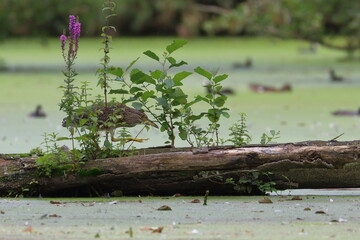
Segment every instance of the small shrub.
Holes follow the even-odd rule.
[[[270,130],[270,134],[269,135],[265,133],[262,134],[260,143],[263,144],[268,144],[272,142],[272,140],[277,139],[281,138],[280,137],[280,131]]]
[[[232,137],[232,138],[227,141],[234,143],[233,144],[236,146],[242,146],[250,143],[251,139],[251,138],[248,132],[246,122],[246,115],[245,113],[241,113],[240,116],[241,116],[240,120],[239,120],[228,129],[232,132],[228,135]]]

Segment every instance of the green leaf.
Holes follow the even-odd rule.
[[[140,57],[138,57],[138,58],[132,61],[126,69],[125,72],[129,72],[127,71],[138,61]]]
[[[219,110],[215,109],[209,109],[208,111],[208,115],[207,115],[209,120],[214,123],[218,122],[219,120]]]
[[[209,99],[206,98],[199,95],[195,97],[197,98],[196,99],[199,101],[204,101],[208,103],[209,103]]]
[[[164,80],[164,82],[167,88],[171,88],[175,86],[173,79],[169,78],[168,78]]]
[[[160,128],[161,133],[162,132],[166,131],[169,127],[168,123],[167,122],[163,122]]]
[[[201,119],[206,113],[202,113],[198,115],[192,115],[188,117],[190,119],[188,120],[195,121]]]
[[[224,74],[214,77],[213,81],[216,83],[218,83],[226,79],[228,76],[227,74]]]
[[[167,52],[170,54],[180,48],[184,46],[187,42],[186,40],[174,40],[171,44],[166,47]]]
[[[173,95],[175,97],[187,97],[187,96],[183,91],[181,88],[177,87],[176,87],[174,92]]]
[[[184,107],[186,109],[193,105],[194,104],[201,101],[200,99],[195,98],[195,99],[186,104]]]
[[[179,131],[179,136],[182,140],[186,140],[187,138],[187,133],[184,129],[180,128]]]
[[[143,101],[145,101],[149,98],[154,96],[155,92],[152,90],[148,91],[147,91],[143,93],[141,97]]]
[[[155,53],[149,50],[146,51],[142,53],[149,57],[157,61],[161,60],[160,59]]]
[[[80,119],[79,124],[80,126],[84,126],[88,121],[88,119]]]
[[[158,103],[160,105],[165,108],[168,108],[168,103],[166,99],[164,98],[156,98],[156,100]]]
[[[140,91],[143,91],[143,89],[137,87],[133,87],[130,89],[130,93],[133,94]]]
[[[169,68],[178,67],[182,66],[183,65],[187,65],[187,62],[183,61],[182,61],[178,63],[171,64]]]
[[[177,73],[173,78],[173,79],[175,86],[179,86],[184,85],[181,82],[181,81],[193,73],[189,72],[183,71],[184,72]]]
[[[198,68],[194,69],[195,72],[205,77],[210,80],[211,80],[211,79],[213,75],[209,72],[200,67],[196,67]]]
[[[225,103],[226,97],[224,96],[220,96],[214,99],[214,105],[216,105],[218,107],[222,107]]]
[[[170,56],[165,59],[168,60],[169,63],[172,64],[176,64],[176,60],[172,57],[171,58]]]
[[[112,67],[108,69],[107,72],[116,76],[121,77],[119,78],[123,77],[124,72],[122,68],[118,67],[114,68],[116,67]]]
[[[156,84],[156,81],[151,77],[140,70],[138,69],[134,69],[131,71],[130,78],[131,82],[132,82],[136,84],[141,84],[145,82],[153,84]]]
[[[252,172],[252,176],[256,179],[258,179],[260,175],[260,173],[258,172]]]
[[[154,70],[156,71],[152,71],[150,74],[152,78],[153,76],[153,78],[158,80],[162,78],[164,78],[164,74],[163,72],[159,70]]]
[[[111,89],[109,92],[109,94],[128,94],[129,92],[127,90],[121,89]]]
[[[133,102],[132,105],[135,109],[140,110],[142,109],[143,105],[142,103],[138,102]]]
[[[226,112],[222,112],[222,114],[225,118],[229,118],[230,116],[230,114]]]
[[[182,104],[186,104],[187,102],[187,95],[179,88],[175,88],[175,90],[172,94],[172,96],[174,100],[172,103],[174,106],[177,105]]]
[[[104,143],[104,147],[108,149],[112,149],[112,145],[108,139],[105,139]]]
[[[60,137],[55,140],[57,141],[70,140],[73,138],[65,137]]]

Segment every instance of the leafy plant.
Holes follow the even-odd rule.
[[[215,180],[218,183],[222,183],[224,178],[223,177],[220,173],[219,171],[202,171],[193,177],[194,180],[196,180],[200,178],[208,178],[209,180],[214,182]]]
[[[101,87],[102,90],[103,88],[104,94],[104,99],[105,107],[107,107],[108,103],[107,92],[108,94],[109,82],[110,80],[107,74],[108,66],[109,68],[110,59],[109,55],[110,51],[110,44],[112,41],[112,36],[110,35],[110,31],[112,31],[116,32],[116,28],[114,26],[110,26],[109,21],[110,18],[116,16],[116,14],[114,14],[114,10],[116,6],[116,4],[112,1],[108,1],[110,0],[104,2],[102,10],[105,16],[105,26],[102,27],[102,33],[101,33],[103,48],[101,49],[105,55],[101,58],[101,63],[102,67],[97,70],[98,75],[99,73],[99,80],[97,85]]]
[[[241,112],[240,117],[241,115],[240,120],[239,120],[230,127],[229,130],[232,132],[228,135],[232,137],[232,138],[227,141],[233,142],[232,143],[236,146],[242,146],[248,144],[251,140],[251,138],[248,132],[246,122],[246,114]]]
[[[49,153],[41,157],[36,160],[36,165],[39,177],[40,176],[44,176],[49,177],[49,178],[53,176],[55,172],[58,174],[64,174],[74,168],[74,165],[69,163],[72,163],[72,160],[68,158],[68,154],[65,153],[60,150],[57,150],[59,151],[53,153]]]
[[[272,181],[271,176],[274,174],[271,172],[257,172],[241,173],[241,175],[238,179],[230,178],[224,178],[223,174],[218,171],[202,171],[193,177],[195,181],[200,179],[205,178],[214,183],[221,184],[228,184],[233,185],[234,189],[235,190],[241,193],[251,194],[258,190],[263,193],[268,192],[277,192],[276,186],[276,182]]]
[[[65,36],[65,30],[63,35],[60,36],[61,46],[62,55],[66,66],[66,70],[63,73],[65,77],[64,81],[64,85],[60,86],[61,89],[63,89],[63,96],[59,105],[61,110],[62,110],[67,114],[66,125],[69,131],[71,136],[72,150],[73,154],[72,155],[73,160],[75,163],[75,145],[74,134],[75,132],[73,127],[75,120],[75,108],[79,100],[79,95],[77,91],[76,93],[77,88],[74,84],[75,78],[78,74],[74,67],[75,59],[76,59],[79,47],[79,40],[81,29],[81,25],[79,22],[77,17],[73,15],[69,15],[69,37]]]
[[[235,180],[232,178],[228,178],[224,181],[228,184],[234,185],[234,190],[238,191],[239,192],[250,194],[254,192],[257,189],[264,193],[267,192],[272,192],[277,191],[275,182],[271,180],[271,177],[272,173],[270,172],[251,172],[241,177],[237,180]],[[266,180],[263,179],[266,178]]]
[[[266,144],[271,143],[272,140],[279,139],[280,137],[280,131],[270,130],[269,135],[265,133],[262,134],[260,143],[262,144]]]
[[[94,106],[103,106],[106,110],[112,102],[108,100],[108,94],[111,79],[108,74],[108,70],[110,61],[110,44],[112,40],[111,31],[116,31],[115,27],[109,25],[109,19],[115,15],[114,10],[116,6],[114,1],[106,0],[103,5],[102,11],[105,16],[106,22],[102,29],[102,35],[101,33],[103,47],[102,50],[104,54],[100,63],[103,66],[96,71],[99,77],[97,85],[103,90],[103,96],[99,95],[94,99],[92,97],[90,83],[86,81],[81,83],[80,87],[77,87],[74,82],[77,73],[73,68],[74,61],[76,57],[79,42],[78,38],[80,34],[80,24],[74,16],[70,16],[70,26],[69,24],[70,37],[61,36],[61,47],[63,55],[67,68],[64,74],[66,76],[65,85],[60,87],[64,90],[64,95],[59,108],[67,114],[66,120],[63,124],[69,129],[70,137],[66,137],[58,138],[58,140],[70,140],[72,143],[73,160],[75,157],[75,141],[78,141],[82,153],[81,158],[89,159],[104,158],[115,155],[116,150],[108,139],[108,133],[107,131],[104,143],[104,148],[99,147],[101,140],[98,131],[100,123],[103,128],[109,128],[114,127],[114,122],[117,116],[110,116],[108,121],[103,120],[99,123],[97,117],[100,110],[94,110]],[[66,52],[65,49],[66,44],[68,44],[68,48]]]
[[[64,164],[68,164],[72,162],[71,157],[69,160],[69,154],[62,150],[57,144],[57,140],[58,138],[56,133],[52,133],[48,134],[44,133],[44,142],[41,144],[45,145],[46,150],[45,152],[46,154],[40,157],[36,160],[36,165],[38,172],[39,176],[44,176],[51,177],[55,170],[60,168],[60,166]]]
[[[169,142],[173,148],[175,144],[175,128],[180,125],[179,119],[181,115],[181,109],[187,102],[187,96],[180,87],[183,85],[181,81],[192,73],[188,72],[180,72],[173,76],[169,76],[169,70],[187,64],[183,61],[177,61],[172,57],[172,53],[187,43],[183,40],[175,40],[174,42],[166,47],[166,50],[161,58],[153,52],[149,50],[145,51],[144,54],[159,63],[160,69],[155,70],[147,74],[138,69],[133,69],[130,74],[130,81],[126,81],[124,77],[125,74],[137,60],[131,63],[125,72],[120,68],[115,68],[109,72],[114,74],[119,82],[121,83],[121,88],[116,90],[110,91],[110,93],[125,94],[129,94],[133,95],[123,102],[132,102],[132,106],[137,109],[143,109],[148,113],[152,115],[160,125],[160,131],[166,131],[168,136]]]
[[[38,147],[31,149],[30,152],[31,157],[32,155],[39,156],[45,155],[44,154],[41,148],[39,147]]]
[[[173,70],[187,64],[185,61],[178,61],[173,56],[174,52],[184,46],[187,42],[184,40],[176,40],[167,46],[161,58],[154,51],[148,50],[144,52],[145,55],[158,63],[160,68],[150,72],[150,74],[145,73],[139,69],[133,69],[130,73],[130,79],[126,80],[125,75],[138,59],[134,61],[124,70],[121,68],[114,68],[109,70],[110,73],[116,76],[116,80],[120,83],[120,89],[110,90],[110,93],[122,95],[123,102],[131,102],[134,108],[143,110],[153,116],[160,125],[160,131],[168,133],[168,141],[165,143],[170,143],[171,147],[175,147],[176,129],[180,138],[187,141],[192,146],[208,145],[212,143],[212,138],[217,145],[220,141],[218,132],[219,124],[219,120],[221,116],[229,117],[228,109],[223,107],[227,98],[220,93],[221,87],[220,82],[227,78],[226,74],[217,76],[216,73],[211,73],[199,67],[193,71],[205,77],[209,80],[212,91],[204,97],[199,95],[190,101],[187,94],[182,89],[182,81],[193,73],[183,70],[172,75]],[[202,101],[210,105],[208,111],[198,114],[193,113],[191,106]],[[206,116],[210,122],[207,130],[197,126],[196,122]],[[131,95],[127,99],[126,95]]]
[[[208,93],[204,96],[197,95],[194,100],[186,105],[183,123],[179,129],[180,131],[180,136],[184,141],[185,139],[191,144],[189,145],[194,146],[194,141],[198,147],[206,145],[214,145],[218,146],[222,140],[219,137],[219,129],[220,125],[219,123],[221,116],[228,118],[230,113],[226,112],[230,109],[224,107],[227,97],[221,93],[222,88],[221,83],[224,80],[229,76],[227,74],[217,75],[217,71],[212,73],[198,66],[194,71],[207,79],[207,83]],[[204,112],[197,115],[193,113],[190,107],[193,104],[199,102],[206,102],[209,106],[207,112]],[[210,123],[206,129],[197,126],[196,122],[203,117],[207,117]]]

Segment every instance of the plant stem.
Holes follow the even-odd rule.
[[[72,148],[72,157],[74,166],[76,166],[75,150],[74,135],[74,130],[71,130],[71,134]]]
[[[203,205],[206,206],[207,204],[207,202],[209,194],[209,190],[206,190],[204,198],[204,201]]]
[[[107,73],[106,73],[108,66],[109,60],[108,62],[109,44],[109,39],[107,34],[105,32],[105,38],[104,45],[105,43],[104,50],[104,61],[103,70],[103,74],[104,86],[103,84],[104,92],[104,96],[105,106],[107,109],[108,104],[107,95]],[[107,22],[106,26],[108,27],[108,19]],[[106,29],[103,31],[106,31],[107,27]]]

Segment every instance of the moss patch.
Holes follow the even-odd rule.
[[[88,177],[97,176],[101,174],[102,172],[103,171],[98,168],[93,168],[89,169],[79,169],[77,172],[79,176],[84,177]]]

